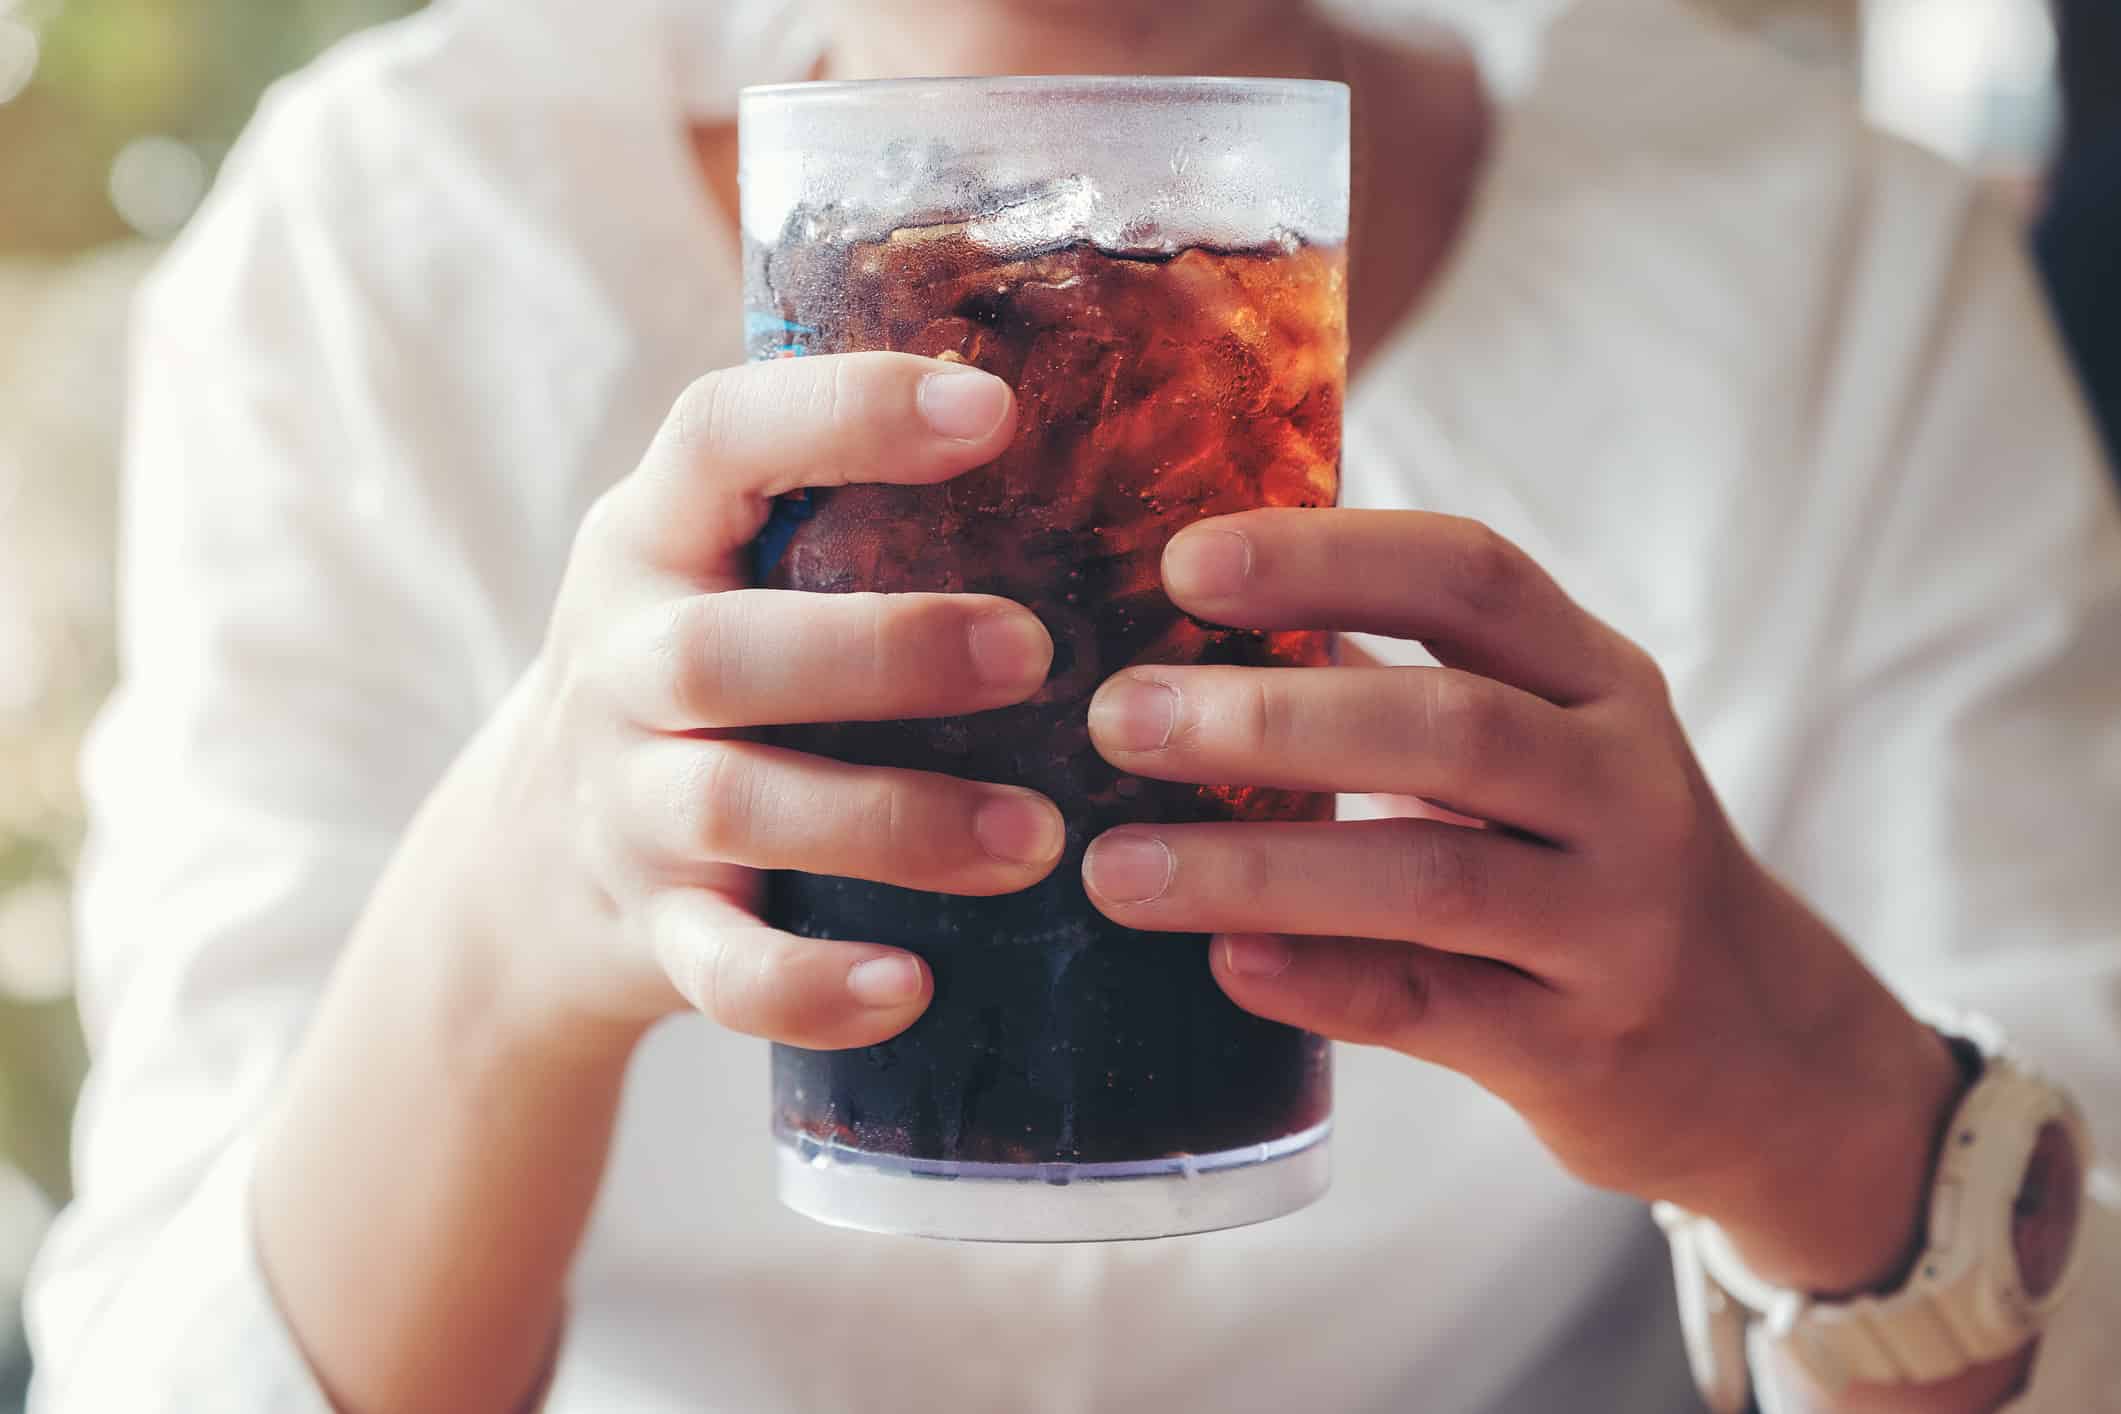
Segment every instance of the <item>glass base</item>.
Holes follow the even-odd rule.
[[[1307,1131],[1268,1143],[1215,1153],[1119,1163],[1071,1164],[956,1163],[888,1155],[799,1137],[782,1136],[776,1146],[778,1195],[786,1207],[828,1225],[879,1233],[967,1241],[1043,1243],[1135,1240],[1212,1231],[1262,1222],[1300,1210],[1324,1194],[1330,1179],[1330,1119]]]

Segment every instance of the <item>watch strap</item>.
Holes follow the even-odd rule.
[[[1928,1383],[2009,1354],[2033,1338],[2065,1294],[2076,1263],[2038,1300],[2029,1297],[2015,1277],[2010,1198],[2022,1181],[2033,1144],[2043,1127],[2060,1122],[2087,1153],[2088,1135],[2073,1102],[2036,1072],[2004,1055],[1995,1028],[1976,1018],[1943,1017],[1932,1010],[1923,1017],[1938,1028],[1977,1081],[1962,1099],[1942,1144],[1927,1215],[1924,1250],[1899,1291],[1830,1302],[1769,1284],[1753,1274],[1715,1224],[1667,1204],[1655,1212],[1670,1239],[1689,1354],[1697,1382],[1716,1414],[1744,1414],[1759,1351],[1774,1349],[1830,1391],[1851,1382]]]
[[[2029,1330],[1998,1343],[1989,1328],[1955,1321],[1950,1294],[1926,1289],[1919,1277],[1889,1295],[1841,1301],[1816,1301],[1796,1291],[1761,1287],[1714,1224],[1704,1224],[1697,1234],[1697,1249],[1710,1280],[1759,1317],[1760,1336],[1795,1359],[1822,1387],[1835,1391],[1851,1383],[1930,1383],[2015,1350],[2030,1334]]]
[[[1653,1215],[1664,1230],[1670,1249],[1683,1336],[1693,1380],[1711,1414],[1748,1414],[1752,1393],[1747,1352],[1749,1314],[1707,1274],[1695,1236],[1700,1221],[1672,1204],[1654,1204]]]

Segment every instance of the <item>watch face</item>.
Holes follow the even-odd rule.
[[[2051,1296],[2066,1272],[2080,1220],[2086,1180],[2085,1164],[2071,1131],[2060,1122],[2049,1122],[2038,1135],[2013,1212],[2013,1245],[2022,1288],[2035,1305]]]

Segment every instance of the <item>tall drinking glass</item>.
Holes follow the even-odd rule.
[[[761,583],[800,592],[981,592],[1019,600],[1042,618],[1058,649],[1048,685],[1029,704],[966,718],[780,728],[772,741],[849,762],[923,769],[1044,791],[1067,817],[1068,852],[1049,880],[1013,897],[962,899],[837,878],[780,874],[769,885],[770,921],[800,934],[898,944],[926,958],[937,982],[932,1008],[899,1039],[848,1053],[775,1049],[773,1105],[782,1200],[823,1222],[879,1231],[965,1239],[1059,1241],[1150,1237],[1253,1223],[1303,1207],[1326,1187],[1331,1062],[1323,1039],[1239,1011],[1212,981],[1204,938],[1139,934],[1106,921],[1088,902],[1078,872],[1086,844],[1119,823],[1327,819],[1330,797],[1288,791],[1179,785],[1134,778],[1104,763],[1088,742],[1086,705],[1101,681],[1130,664],[1319,665],[1330,651],[1323,635],[1225,630],[1179,613],[1160,590],[1159,557],[1174,532],[1202,517],[1250,508],[1331,506],[1338,491],[1346,355],[1347,89],[1335,83],[1207,79],[1018,78],[806,84],[749,89],[741,98],[741,167],[749,354],[755,359],[889,349],[974,364],[1016,387],[1021,430],[1000,460],[939,487],[853,486],[784,499],[757,546]]]

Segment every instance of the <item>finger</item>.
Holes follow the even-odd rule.
[[[639,725],[670,731],[836,721],[878,721],[966,714],[1020,702],[1039,690],[1053,659],[1053,642],[1035,615],[1011,601],[985,596],[925,594],[814,594],[761,590],[734,590],[663,603],[611,633],[600,672],[623,710]]]
[[[619,837],[648,860],[681,876],[704,861],[853,878],[960,896],[993,896],[1025,889],[1049,874],[1065,847],[1065,830],[1059,811],[1041,795],[1014,787],[977,784],[928,773],[854,766],[752,742],[658,737],[632,747],[619,766],[613,826]]]
[[[773,929],[711,892],[695,889],[665,889],[643,907],[654,953],[680,995],[694,1008],[728,1029],[807,1049],[838,1050],[877,1044],[900,1033],[926,1009],[934,988],[928,968],[914,955],[874,944],[806,939]]]
[[[800,488],[864,483],[929,484],[948,479],[998,456],[1014,434],[1015,398],[1003,381],[971,367],[897,353],[857,353],[761,363],[709,373],[683,392],[641,465],[614,493],[614,519],[653,560],[668,567],[703,573],[730,566],[764,526],[771,497]]]
[[[1098,838],[1086,854],[1083,879],[1092,902],[1117,923],[1146,931],[1278,933],[1358,936],[1418,942],[1437,949],[1493,958],[1542,976],[1582,964],[1558,945],[1590,886],[1590,867],[1582,858],[1494,831],[1473,830],[1429,820],[1393,819],[1319,824],[1215,824],[1121,828]]]
[[[1520,1067],[1535,1049],[1538,1030],[1551,1024],[1555,995],[1539,983],[1503,965],[1402,943],[1365,939],[1241,934],[1217,937],[1210,950],[1211,968],[1220,986],[1237,1005],[1254,1014],[1346,1042],[1388,1047],[1490,1082]]]
[[[1167,547],[1162,567],[1166,590],[1182,608],[1213,622],[1258,629],[1332,629],[1420,640],[1441,663],[1503,680],[1562,705],[1571,705],[1615,694],[1640,680],[1647,660],[1629,641],[1576,605],[1530,557],[1479,522],[1416,511],[1258,510],[1203,522],[1176,535]]]
[[[1599,739],[1580,717],[1520,689],[1466,672],[1432,668],[1341,668],[1310,670],[1148,666],[1127,670],[1104,685],[1092,702],[1088,719],[1093,742],[1105,759],[1126,772],[1163,780],[1337,792],[1381,792],[1448,801],[1455,809],[1556,840],[1575,837],[1597,823],[1592,803],[1606,797],[1599,785]]]

